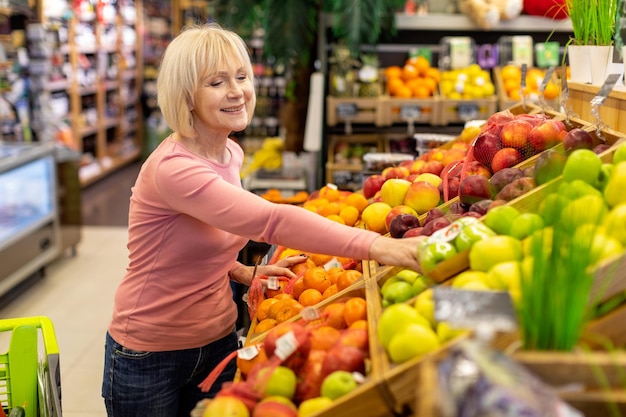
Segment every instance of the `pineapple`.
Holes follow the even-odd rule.
[[[360,83],[358,97],[377,97],[381,95],[381,87],[378,81],[379,65],[379,61],[377,55],[373,54],[369,54],[361,56],[362,65],[363,64],[358,73]]]

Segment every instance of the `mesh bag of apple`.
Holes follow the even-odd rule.
[[[354,295],[340,298],[327,306],[338,306],[332,314],[312,307],[302,310],[300,319],[282,323],[270,330],[261,342],[244,347],[227,356],[199,386],[204,393],[209,391],[220,374],[231,361],[236,360],[240,377],[223,385],[214,399],[200,401],[194,411],[198,417],[223,416],[222,402],[227,401],[247,411],[251,415],[304,415],[333,406],[333,401],[356,390],[367,379],[369,364],[369,338],[366,326],[346,325],[345,312],[350,308],[359,308],[366,317],[366,303],[364,297]]]

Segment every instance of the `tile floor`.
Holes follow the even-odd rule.
[[[126,264],[126,228],[118,226],[85,226],[82,230],[82,238],[75,257],[64,256],[47,267],[45,277],[33,285],[0,310],[0,317],[23,317],[41,315],[49,317],[54,324],[60,355],[63,417],[106,417],[100,390],[105,332],[111,312],[113,293],[124,272]],[[0,345],[2,353],[6,351],[6,346]]]

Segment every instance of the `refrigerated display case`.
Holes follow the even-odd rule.
[[[43,268],[59,254],[59,230],[56,168],[53,144],[26,144],[0,143],[0,296],[5,294],[24,280]]]

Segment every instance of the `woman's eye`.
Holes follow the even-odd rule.
[[[247,74],[241,74],[237,76],[237,79],[241,81],[246,80],[248,78]]]

